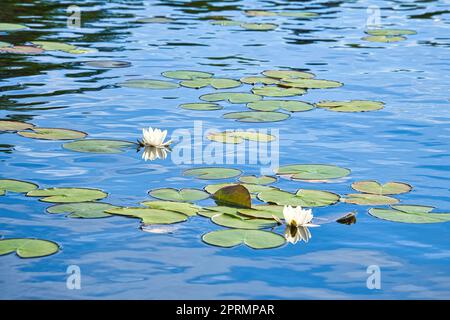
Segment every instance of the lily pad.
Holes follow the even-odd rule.
[[[0,179],[0,195],[4,195],[7,192],[22,193],[26,193],[39,187],[36,184],[24,181],[17,180],[11,179]]]
[[[324,89],[342,87],[343,83],[336,81],[329,80],[313,79],[283,79],[283,82],[280,83],[280,85],[292,88],[315,89]]]
[[[0,49],[0,53],[22,54],[31,55],[37,54],[41,54],[45,52],[43,49],[33,46],[13,46],[11,47],[1,47]]]
[[[383,209],[373,208],[369,210],[369,214],[380,219],[387,220],[395,222],[410,223],[439,223],[446,222],[450,221],[450,213],[430,213],[434,208],[429,206],[407,205],[396,205],[391,207],[391,209]]]
[[[71,203],[54,205],[47,208],[47,212],[53,214],[57,214],[66,213],[68,218],[76,218],[91,219],[111,217],[112,216],[104,211],[111,209],[119,207],[117,207],[107,203],[93,202],[81,202],[79,203]]]
[[[379,110],[384,108],[384,102],[365,100],[352,100],[348,101],[321,101],[315,104],[320,108],[324,108],[331,111],[340,112],[365,112]]]
[[[245,11],[245,13],[247,16],[259,17],[259,16],[263,17],[272,16],[276,16],[277,14],[276,12],[261,10],[249,10]]]
[[[73,45],[60,42],[46,41],[34,41],[31,43],[41,48],[46,51],[60,51],[69,53],[74,50],[77,50],[77,47]]]
[[[209,218],[211,218],[219,213],[236,214],[238,209],[239,208],[235,208],[226,206],[208,206],[210,207],[205,207],[201,208],[198,212],[198,215]]]
[[[316,76],[314,74],[307,72],[292,70],[267,70],[262,72],[262,74],[268,77],[273,78],[286,80],[284,79],[308,79],[313,78]]]
[[[360,181],[352,184],[352,188],[357,191],[364,193],[382,195],[392,195],[406,193],[410,192],[412,190],[412,186],[408,184],[399,182],[390,182],[383,184],[378,183],[380,182],[374,181]]]
[[[211,22],[212,25],[229,26],[239,26],[243,23],[239,21],[229,20],[216,20]]]
[[[258,176],[252,175],[248,175],[250,176],[241,176],[238,181],[249,184],[264,185],[268,185],[276,182],[278,178],[270,176],[265,176],[267,175],[256,177]]]
[[[273,189],[258,193],[258,198],[262,201],[267,203],[271,203],[279,205],[286,205],[308,207],[319,207],[331,205],[337,203],[341,197],[339,195],[327,191],[315,190],[299,189],[296,194],[281,190],[277,189]]]
[[[244,186],[250,193],[251,194],[257,193],[268,190],[274,189],[274,187],[261,185],[245,183],[223,183],[219,184],[212,184],[208,185],[205,187],[205,191],[211,194],[213,194],[219,190],[220,189],[227,186],[240,185]]]
[[[240,82],[232,79],[220,78],[197,78],[199,79],[181,81],[180,84],[185,87],[198,89],[210,86],[216,89],[223,89],[234,88],[240,86],[241,84]]]
[[[274,86],[261,86],[257,87],[254,87],[252,90],[253,93],[257,95],[272,97],[286,97],[291,96],[302,95],[307,92],[305,91],[307,90],[296,88],[286,88]]]
[[[175,21],[175,20],[170,18],[164,17],[148,17],[146,18],[142,18],[137,20],[136,22],[141,23],[170,23]]]
[[[395,204],[399,202],[400,201],[394,198],[382,195],[370,194],[348,194],[345,198],[341,198],[341,201],[347,203],[361,205],[386,205]]]
[[[183,175],[187,176],[191,176],[195,177],[199,179],[209,180],[224,179],[232,178],[238,176],[242,173],[240,170],[231,168],[217,167],[202,167],[198,168],[190,169],[184,171]]]
[[[185,70],[177,70],[173,71],[166,71],[162,73],[162,75],[168,78],[183,80],[192,80],[202,78],[209,78],[213,77],[213,74],[211,73],[199,71]]]
[[[375,36],[396,36],[413,35],[417,34],[417,32],[413,30],[403,29],[389,29],[385,28],[387,29],[369,29],[364,32],[368,34]]]
[[[262,97],[258,95],[248,93],[232,92],[219,92],[217,93],[206,94],[201,96],[200,97],[201,100],[211,102],[226,101],[230,103],[237,104],[243,104],[251,102],[258,101],[262,99]]]
[[[267,77],[259,76],[254,76],[252,77],[244,77],[240,79],[241,82],[247,84],[253,84],[251,85],[260,84],[269,85],[278,84],[280,80],[276,79]]]
[[[30,191],[25,195],[35,197],[45,197],[40,200],[46,202],[61,203],[84,202],[89,202],[105,198],[108,194],[98,189],[82,188],[49,188],[47,189],[38,189]]]
[[[213,196],[216,201],[217,205],[223,205],[236,207],[249,208],[251,207],[251,197],[249,192],[244,186],[240,185],[233,185],[229,186],[226,186],[216,191]]]
[[[303,180],[324,180],[341,178],[349,175],[351,171],[348,169],[332,165],[314,164],[297,164],[293,165],[281,166],[276,171],[276,175],[289,175],[292,179]]]
[[[279,12],[278,15],[281,16],[297,18],[302,19],[307,19],[314,18],[319,16],[319,14],[314,12],[296,11],[286,11],[282,12]]]
[[[197,214],[201,209],[202,208],[198,206],[193,204],[184,202],[162,201],[145,201],[141,203],[141,204],[147,207],[149,207],[155,209],[168,210],[178,212],[184,214],[188,216],[193,216]]]
[[[171,188],[162,188],[158,189],[150,190],[149,195],[155,198],[163,200],[179,202],[192,202],[196,201],[203,200],[209,197],[209,194],[201,190],[188,188],[184,188],[179,190]]]
[[[246,30],[257,31],[267,31],[276,29],[278,26],[277,24],[267,23],[243,23],[239,25]]]
[[[0,31],[14,31],[28,29],[28,27],[24,25],[19,24],[7,23],[0,23]]]
[[[88,61],[84,64],[91,67],[100,68],[121,68],[130,67],[131,63],[126,61],[110,60],[96,60],[92,61]]]
[[[36,139],[49,140],[71,140],[84,138],[87,134],[83,132],[75,130],[55,128],[41,128],[43,127],[35,128],[30,128],[30,131],[19,131],[18,134],[24,137]]]
[[[140,219],[144,225],[161,224],[171,224],[186,221],[188,218],[188,216],[178,212],[167,210],[154,209],[150,208],[130,207],[126,207],[124,208],[119,208],[107,210],[106,212],[115,215],[119,215],[131,217]]]
[[[234,214],[219,213],[215,215],[211,218],[211,221],[218,225],[230,228],[241,229],[262,229],[274,227],[277,223],[273,220],[271,221],[267,219],[256,219]]]
[[[243,112],[233,112],[223,115],[223,118],[228,119],[234,119],[240,122],[249,122],[253,123],[260,122],[276,122],[285,120],[289,118],[291,115],[279,112],[250,111],[245,111]]]
[[[401,36],[367,36],[360,39],[371,42],[387,43],[398,42],[406,40],[408,38]]]
[[[245,216],[254,218],[263,219],[274,220],[273,216],[277,217],[279,219],[284,219],[283,211],[284,207],[285,206],[271,205],[258,205],[256,206],[255,206],[250,209],[238,209],[238,213]]]
[[[272,232],[259,230],[246,230],[235,229],[231,230],[223,230],[210,232],[202,236],[202,240],[206,243],[215,246],[229,248],[244,244],[253,249],[269,249],[279,247],[285,244],[285,239],[280,235]]]
[[[266,100],[254,102],[247,104],[247,107],[253,110],[260,111],[276,111],[280,109],[290,112],[300,112],[312,110],[314,107],[313,105],[305,102],[292,100]]]
[[[190,110],[203,111],[210,111],[223,109],[223,107],[217,104],[213,103],[188,103],[186,104],[181,104],[180,107],[184,109]]]
[[[18,131],[23,130],[30,129],[34,127],[34,125],[29,123],[17,121],[9,120],[0,120],[0,131]]]
[[[218,142],[227,143],[237,144],[241,143],[245,140],[261,142],[270,142],[276,140],[275,136],[259,132],[251,131],[224,131],[226,132],[213,133],[207,134],[207,139]]]
[[[47,256],[51,255],[59,251],[59,247],[57,243],[51,241],[38,239],[18,238],[13,238],[9,239],[0,239],[0,255],[4,255],[9,254],[15,252],[19,257],[24,258],[35,258]]]
[[[136,144],[131,142],[126,141],[114,140],[92,139],[88,139],[86,140],[80,140],[63,144],[63,147],[66,149],[78,152],[89,153],[94,153],[111,154],[124,152],[127,148],[136,147]]]
[[[119,83],[120,86],[125,87],[133,88],[146,89],[153,89],[157,90],[170,89],[174,89],[179,87],[180,86],[176,83],[171,82],[167,81],[158,80],[146,79],[137,79],[135,80],[128,80],[122,83]]]

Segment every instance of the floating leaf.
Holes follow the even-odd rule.
[[[342,202],[360,205],[384,205],[395,204],[399,202],[397,199],[390,197],[381,195],[369,194],[348,194],[345,198],[341,198]]]
[[[398,42],[406,40],[406,37],[398,36],[367,36],[362,38],[362,40],[368,41],[371,42],[376,42],[385,43]]]
[[[148,89],[155,89],[159,90],[164,89],[174,89],[179,87],[180,86],[176,83],[165,81],[160,80],[144,79],[139,79],[135,80],[128,80],[122,83],[119,83],[120,86],[125,87],[133,88]]]
[[[280,16],[290,17],[302,19],[307,19],[317,17],[320,15],[314,12],[308,12],[290,11],[284,11],[286,12],[281,12],[277,14]]]
[[[200,208],[202,209],[198,211],[198,215],[205,217],[210,218],[213,216],[219,214],[217,213],[237,214],[237,212],[238,208],[236,208],[225,206],[208,206],[210,207],[206,207]]]
[[[259,95],[263,96],[276,97],[284,97],[300,95],[304,94],[306,92],[304,89],[294,88],[285,88],[273,86],[261,86],[259,87],[254,87],[252,90],[253,93]]]
[[[131,142],[126,141],[114,140],[92,139],[85,140],[81,140],[67,143],[63,144],[63,148],[78,152],[91,153],[97,153],[108,154],[119,153],[124,152],[125,149],[133,147],[136,147],[136,144]]]
[[[0,48],[8,47],[12,47],[13,45],[11,43],[0,41]]]
[[[267,176],[266,175],[258,177],[254,175],[251,175],[247,176],[241,176],[238,181],[249,184],[266,185],[271,184],[277,181],[277,177]]]
[[[170,23],[175,21],[175,20],[170,18],[164,17],[148,17],[146,18],[142,18],[137,20],[136,22],[141,23]]]
[[[215,192],[213,196],[216,201],[218,205],[224,205],[238,207],[247,208],[251,208],[251,199],[249,191],[245,187],[241,185],[230,185],[232,186],[227,186],[220,189]]]
[[[417,32],[413,30],[403,29],[369,29],[365,31],[365,32],[370,35],[377,36],[397,36],[412,35],[417,34]]]
[[[307,164],[297,164],[284,166],[279,167],[276,171],[276,175],[287,175],[291,176],[291,178],[299,180],[324,180],[340,178],[344,177],[350,174],[351,170],[332,165],[314,164],[309,165]]]
[[[248,10],[244,12],[246,13],[245,14],[249,16],[276,16],[277,14],[277,13],[269,11],[257,10]]]
[[[270,142],[275,140],[276,138],[275,136],[259,132],[251,131],[224,131],[226,132],[212,133],[208,134],[207,137],[209,140],[218,142],[238,144],[243,142],[245,140],[261,142]]]
[[[0,255],[4,255],[9,254],[15,252],[19,257],[24,258],[35,258],[47,256],[51,255],[59,251],[59,247],[57,243],[51,241],[38,239],[16,238],[10,239],[0,239]]]
[[[171,224],[186,221],[188,216],[178,212],[166,210],[154,209],[150,208],[130,207],[124,208],[119,208],[107,210],[106,212],[111,214],[118,215],[126,216],[140,219],[144,225],[159,224]]]
[[[271,232],[259,230],[244,230],[235,229],[231,230],[223,230],[210,232],[202,236],[202,240],[206,243],[215,246],[228,248],[237,246],[241,244],[244,244],[253,249],[269,249],[279,247],[285,244],[285,239],[278,234]]]
[[[246,30],[259,31],[267,31],[276,29],[278,26],[277,24],[267,23],[243,23],[239,25]]]
[[[308,103],[300,101],[290,100],[266,100],[254,102],[247,104],[248,108],[258,111],[276,111],[280,109],[290,112],[299,112],[313,110],[314,106]]]
[[[105,60],[95,60],[93,61],[89,61],[85,62],[85,65],[92,67],[101,68],[122,68],[131,66],[131,63],[126,61]]]
[[[46,189],[38,189],[30,191],[25,195],[35,197],[45,197],[40,200],[46,202],[61,203],[84,202],[88,202],[98,200],[106,197],[107,193],[97,189],[83,188],[50,188]]]
[[[241,85],[242,84],[238,81],[232,79],[220,78],[197,78],[199,79],[181,81],[180,84],[185,87],[198,89],[201,88],[210,86],[216,89],[225,89],[237,87]]]
[[[256,219],[234,214],[218,213],[211,218],[211,221],[218,225],[230,228],[241,229],[262,229],[274,227],[277,223],[273,220],[271,221],[267,219]]]
[[[142,205],[155,209],[168,210],[177,212],[190,216],[196,215],[201,208],[200,207],[190,203],[183,202],[161,201],[146,201],[141,203]]]
[[[391,209],[383,209],[373,208],[369,210],[369,214],[373,216],[381,219],[395,222],[410,223],[437,223],[446,222],[450,221],[450,213],[430,213],[435,208],[427,206],[407,205],[396,205],[391,207]]]
[[[13,46],[11,47],[1,47],[0,49],[0,53],[22,54],[32,55],[37,54],[41,54],[45,51],[43,49],[32,46]]]
[[[311,73],[293,70],[267,70],[262,72],[262,74],[268,77],[273,78],[286,80],[284,79],[308,79],[313,78],[316,76],[315,75]]]
[[[271,85],[280,83],[279,82],[279,80],[272,78],[260,76],[256,76],[258,77],[244,77],[240,79],[241,82],[247,84],[254,84],[252,85],[258,84]]]
[[[214,25],[227,26],[240,26],[242,22],[230,20],[215,20],[217,21],[213,21],[210,23]]]
[[[252,194],[258,193],[264,191],[274,189],[274,187],[268,186],[252,184],[240,183],[239,184],[243,186]],[[208,193],[213,194],[220,189],[224,187],[229,186],[238,185],[238,183],[222,183],[220,184],[211,184],[206,186],[205,189]]]
[[[171,201],[182,202],[192,202],[205,199],[209,197],[209,194],[201,190],[188,188],[184,188],[179,190],[171,188],[162,188],[158,189],[150,190],[149,195],[158,199]]]
[[[54,205],[47,208],[47,212],[53,214],[57,214],[66,213],[68,218],[77,218],[92,219],[109,217],[112,216],[104,211],[115,208],[119,208],[108,203],[92,202],[82,202],[80,203],[71,203]]]
[[[75,130],[55,128],[35,128],[37,127],[29,129],[32,131],[19,131],[18,134],[24,137],[36,139],[49,140],[71,140],[84,138],[87,134],[83,132]]]
[[[382,185],[376,181],[360,181],[352,184],[352,188],[357,191],[365,193],[381,195],[392,195],[406,193],[410,192],[412,190],[412,186],[408,184],[399,182],[389,182]]]
[[[258,205],[256,206],[255,206],[250,209],[238,209],[238,213],[245,216],[254,218],[263,219],[274,220],[273,216],[277,217],[279,219],[284,219],[283,211],[284,207],[285,206],[271,205]]]
[[[183,80],[192,80],[200,78],[210,78],[214,75],[211,73],[198,71],[186,70],[177,70],[175,71],[166,71],[162,73],[162,75],[168,78]]]
[[[33,124],[22,122],[10,120],[0,120],[0,131],[17,131],[29,129],[33,128],[34,126]]]
[[[251,102],[258,101],[262,99],[262,97],[257,95],[248,93],[228,92],[217,92],[219,93],[214,93],[202,95],[199,99],[210,102],[226,101],[230,103],[237,104],[243,104]]]
[[[28,27],[24,25],[19,24],[5,23],[0,23],[0,31],[14,31],[27,29]]]
[[[60,51],[70,53],[70,51],[77,50],[77,47],[73,45],[60,42],[46,41],[34,41],[31,43],[42,48],[43,50],[48,51]]]
[[[192,176],[201,179],[209,180],[224,179],[230,178],[238,176],[242,173],[240,170],[231,168],[215,167],[201,167],[197,168],[185,170],[183,174],[186,176]]]
[[[339,195],[327,191],[313,190],[299,189],[296,194],[294,194],[274,188],[274,189],[269,190],[258,193],[258,199],[265,202],[269,203],[273,203],[279,205],[286,205],[308,207],[318,207],[331,205],[337,203],[341,197]]]
[[[17,180],[11,179],[0,179],[0,195],[4,195],[6,192],[25,193],[38,188],[36,184],[24,181]]]
[[[379,110],[384,108],[384,102],[365,100],[351,100],[349,101],[321,101],[315,104],[318,107],[327,109],[331,111],[340,112],[365,112]]]
[[[181,104],[180,107],[184,109],[191,110],[204,111],[208,111],[219,110],[223,108],[223,107],[217,104],[213,103],[190,103],[186,104]]]
[[[291,115],[279,112],[274,112],[252,111],[246,111],[244,112],[233,112],[225,114],[222,118],[229,119],[234,119],[241,122],[273,122],[282,121],[288,119]]]
[[[280,85],[291,88],[315,89],[324,89],[341,87],[343,85],[341,82],[328,80],[312,79],[283,79],[283,82],[280,83]]]

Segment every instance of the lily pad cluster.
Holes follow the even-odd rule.
[[[362,38],[362,40],[372,42],[389,43],[403,41],[407,39],[405,35],[414,35],[418,33],[414,30],[402,29],[376,28],[378,29],[369,29],[364,32],[369,35]]]

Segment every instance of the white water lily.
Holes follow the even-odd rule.
[[[138,142],[142,146],[148,147],[163,148],[167,148],[172,142],[172,140],[165,142],[164,141],[167,135],[167,130],[163,131],[157,128],[153,129],[154,128],[150,127],[147,129],[142,129],[143,135],[143,140]]]
[[[170,150],[166,148],[149,147],[145,147],[142,155],[142,159],[144,159],[146,161],[150,160],[151,161],[158,159],[162,159],[162,160],[166,159],[167,155],[167,154]]]
[[[304,241],[306,243],[310,240],[312,236],[311,233],[307,227],[298,227],[290,226],[288,225],[285,230],[285,237],[286,241],[292,243],[290,244],[295,244],[300,240]]]
[[[290,206],[284,206],[283,210],[284,220],[288,226],[297,227],[317,227],[320,225],[312,224],[311,222],[313,218],[312,209],[307,210],[302,208],[301,206],[295,207]]]

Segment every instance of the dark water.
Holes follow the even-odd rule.
[[[32,30],[0,34],[0,41],[18,44],[36,40],[69,42],[98,52],[76,55],[54,52],[36,56],[0,54],[0,118],[27,121],[42,127],[64,127],[88,132],[90,138],[138,139],[143,127],[193,130],[194,121],[202,120],[204,129],[278,128],[280,139],[280,164],[305,163],[328,163],[350,168],[353,174],[345,181],[320,185],[282,180],[276,186],[291,191],[301,188],[320,188],[342,194],[351,192],[350,183],[357,180],[402,181],[414,186],[413,192],[397,197],[405,203],[436,206],[438,212],[450,212],[450,82],[450,16],[449,1],[67,1],[17,1],[3,0],[0,21],[27,24]],[[0,256],[0,298],[129,298],[134,299],[163,298],[280,299],[311,298],[450,298],[450,244],[449,224],[402,224],[375,219],[367,214],[368,207],[342,204],[315,210],[318,215],[358,210],[356,225],[328,224],[312,230],[313,237],[308,244],[286,245],[274,250],[253,250],[243,246],[227,249],[208,246],[201,241],[201,234],[220,228],[204,218],[194,217],[171,234],[151,234],[139,230],[139,220],[116,217],[92,220],[74,219],[44,213],[49,205],[24,195],[11,193],[0,198],[0,235],[7,237],[35,237],[57,241],[63,249],[57,255],[36,259],[21,259],[14,255]],[[0,177],[32,181],[43,187],[71,186],[100,188],[108,192],[108,203],[132,206],[148,198],[148,190],[163,187],[203,187],[209,182],[182,176],[183,170],[194,166],[174,164],[170,159],[144,162],[139,153],[131,152],[109,155],[75,153],[61,148],[62,142],[29,139],[5,132],[0,139]],[[223,77],[237,79],[269,69],[295,68],[315,73],[318,78],[344,82],[343,88],[311,91],[298,99],[304,101],[364,99],[386,102],[383,110],[365,113],[337,113],[319,109],[295,114],[288,120],[276,123],[246,124],[222,119],[222,113],[246,110],[244,105],[224,104],[224,110],[201,112],[179,109],[181,103],[198,102],[198,97],[215,89],[140,90],[115,86],[128,79],[148,78],[164,80],[160,72],[181,69],[207,71]],[[418,31],[402,42],[387,44],[362,41],[370,4],[379,6],[384,26]],[[210,16],[226,16],[235,20],[273,22],[280,25],[274,31],[256,32],[238,28],[210,25]],[[321,14],[317,19],[302,20],[285,17],[246,17],[242,11],[250,9],[311,11]],[[129,68],[103,69],[88,67],[83,62],[96,59],[123,60],[132,64]],[[82,10],[82,29],[66,28],[66,7],[76,3]],[[68,265],[79,265],[82,273],[82,290],[67,290],[66,284]],[[368,290],[366,268],[378,264],[382,273],[380,290]],[[171,17],[176,21],[169,24],[138,24],[136,19],[155,15]],[[234,164],[247,174],[260,174],[258,165]],[[247,85],[229,91],[250,91]]]

